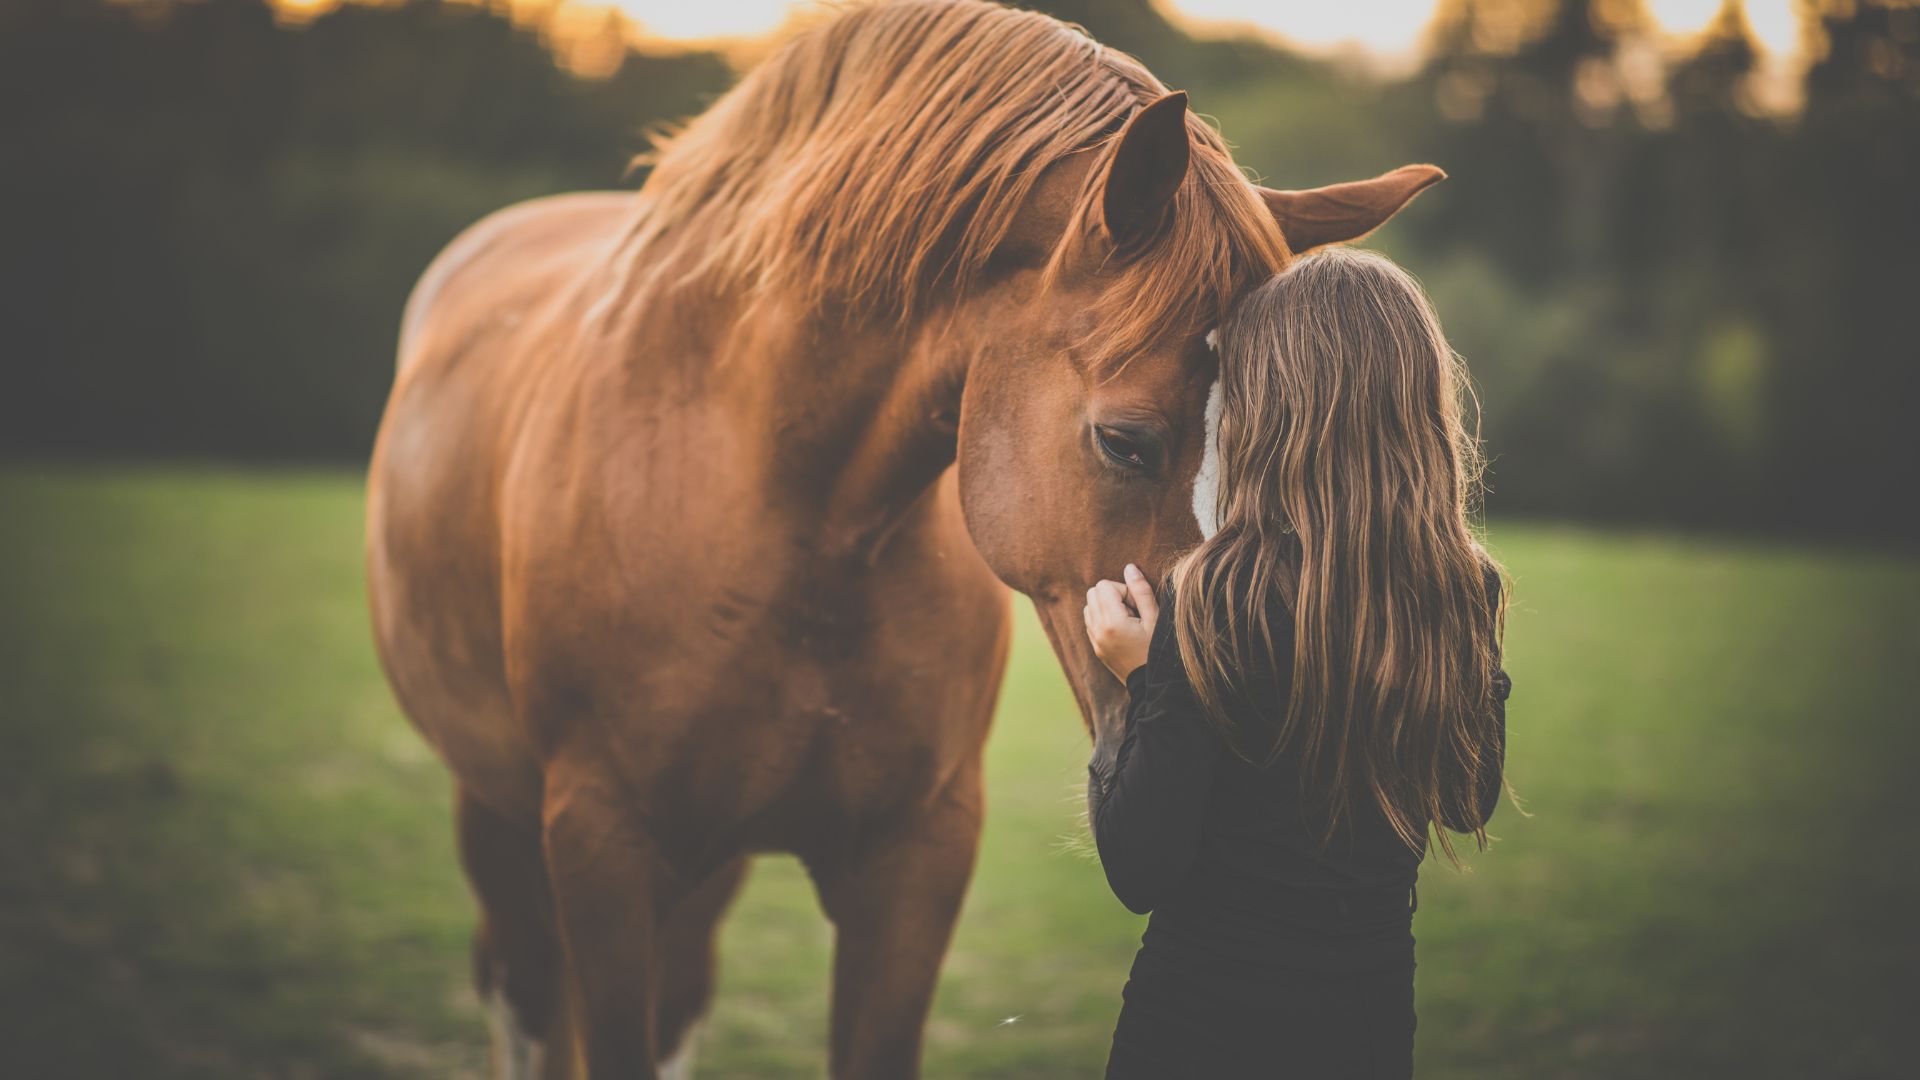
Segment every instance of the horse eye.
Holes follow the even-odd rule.
[[[1146,451],[1142,445],[1125,435],[1111,430],[1096,428],[1096,439],[1101,449],[1110,459],[1127,468],[1145,470],[1148,466]]]

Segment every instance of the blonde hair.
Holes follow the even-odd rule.
[[[680,280],[736,285],[864,318],[904,321],[923,313],[935,292],[966,290],[981,273],[1042,173],[1071,154],[1105,150],[1136,110],[1168,92],[1141,64],[1051,17],[974,0],[900,0],[856,6],[798,33],[685,130],[657,139],[634,219],[616,254],[624,273],[674,273]],[[1197,334],[1223,317],[1233,297],[1282,267],[1289,256],[1275,220],[1234,164],[1218,133],[1189,112],[1190,166],[1155,240],[1142,251],[1119,253],[1087,346],[1098,356],[1121,359],[1170,334]],[[690,267],[658,258],[657,245],[701,220],[720,224]],[[1093,169],[1076,206],[1068,237],[1097,227],[1103,169]],[[1061,271],[1061,243],[1047,266],[1051,275]]]
[[[1486,839],[1476,792],[1491,770],[1498,770],[1495,683],[1504,606],[1489,605],[1487,574],[1499,572],[1472,527],[1482,465],[1476,432],[1462,419],[1471,384],[1417,282],[1389,260],[1371,253],[1334,248],[1305,257],[1245,297],[1220,330],[1221,385],[1219,529],[1171,567],[1177,639],[1198,699],[1238,753],[1265,766],[1296,746],[1306,789],[1326,811],[1327,835],[1363,794],[1410,847],[1421,849],[1434,822]],[[1292,673],[1289,702],[1269,731],[1235,730],[1224,705],[1246,671]],[[1280,658],[1266,615],[1275,599],[1293,613],[1292,655]],[[1450,861],[1458,860],[1443,828],[1438,841]]]

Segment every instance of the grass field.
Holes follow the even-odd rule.
[[[472,908],[454,861],[445,775],[394,709],[371,655],[361,594],[358,479],[342,474],[14,469],[0,477],[0,1075],[27,1077],[429,1077],[481,1075],[485,1032],[466,980]],[[1920,748],[1920,563],[1875,556],[1552,528],[1496,528],[1494,545],[1518,579],[1507,647],[1512,676],[1510,774],[1532,816],[1503,807],[1493,825],[1501,841],[1461,875],[1429,862],[1420,892],[1419,1063],[1424,1078],[1896,1076],[1896,1047],[1914,1020],[1920,835],[1911,795]],[[1023,601],[1019,638],[990,750],[986,846],[928,1032],[929,1077],[1097,1076],[1140,923],[1108,895],[1096,864],[1067,851],[1087,748],[1062,679]],[[822,1074],[829,934],[796,863],[763,858],[725,933],[722,992],[701,1053],[704,1077],[812,1077]]]

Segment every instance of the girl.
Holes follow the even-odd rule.
[[[1221,328],[1218,529],[1173,564],[1159,596],[1136,566],[1090,590],[1085,621],[1097,654],[1130,691],[1126,734],[1109,771],[1090,766],[1092,830],[1111,888],[1132,911],[1152,913],[1125,988],[1106,1077],[1402,1077],[1412,1072],[1415,880],[1431,827],[1449,861],[1457,861],[1447,828],[1486,844],[1485,826],[1503,789],[1506,677],[1500,668],[1500,570],[1474,538],[1468,515],[1478,480],[1477,448],[1460,415],[1467,379],[1416,282],[1373,253],[1333,249],[1303,259],[1247,297]]]

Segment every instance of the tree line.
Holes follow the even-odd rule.
[[[1920,12],[1904,0],[1821,0],[1807,8],[1814,58],[1786,115],[1755,106],[1759,52],[1736,3],[1686,48],[1646,62],[1651,22],[1633,0],[1443,0],[1418,71],[1387,80],[1256,40],[1188,37],[1146,0],[1063,0],[1038,4],[1141,58],[1220,123],[1242,161],[1277,187],[1311,186],[1432,160],[1452,175],[1374,240],[1423,278],[1479,384],[1494,512],[1914,540],[1920,456],[1907,445],[1905,412],[1920,395],[1920,355],[1910,309],[1920,297]],[[289,26],[262,0],[0,0],[0,192],[8,219],[0,254],[8,390],[0,396],[0,450],[12,455],[356,461],[366,453],[390,377],[400,309],[413,279],[458,229],[498,206],[551,191],[638,184],[627,168],[647,129],[697,113],[738,75],[715,53],[634,49],[611,23],[600,46],[621,58],[610,74],[578,75],[557,63],[539,27],[486,6],[426,0],[344,8]]]

